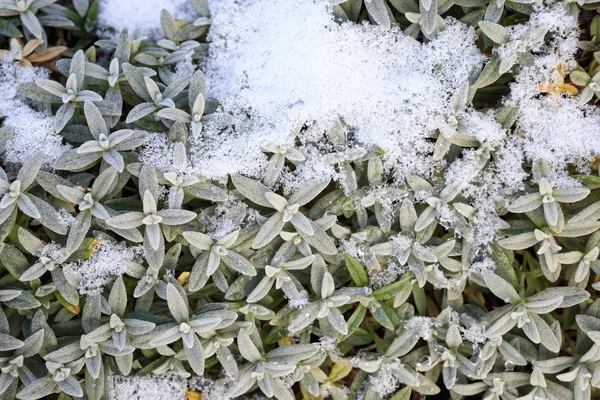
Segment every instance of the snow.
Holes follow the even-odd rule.
[[[132,38],[140,38],[143,36],[159,39],[163,37],[160,21],[160,14],[163,9],[167,10],[177,19],[181,19],[190,20],[194,14],[189,4],[188,0],[100,0],[99,6],[98,23],[99,28],[98,33],[101,37],[110,38],[116,38],[122,29],[128,28]]]
[[[60,251],[62,248],[62,246],[54,242],[49,242],[39,249],[36,255],[38,258],[47,257],[51,258],[52,259],[58,259],[60,256]]]
[[[225,379],[212,380],[212,379],[200,376],[194,376],[188,381],[189,390],[200,393],[203,400],[266,400],[267,398],[258,390],[255,392],[232,398],[227,395],[228,388],[226,385],[229,381]]]
[[[481,323],[477,321],[473,320],[468,322],[470,322],[470,326],[466,327],[459,327],[462,337],[466,340],[474,344],[482,344],[486,342],[485,332],[488,327],[487,324]],[[466,315],[465,315],[466,318],[471,318]]]
[[[316,160],[323,152],[332,150],[316,146],[324,143],[323,134],[340,119],[349,127],[349,144],[378,145],[386,151],[386,165],[399,179],[409,172],[427,174],[437,165],[430,155],[432,144],[428,139],[435,128],[446,127],[450,95],[480,67],[484,58],[475,45],[474,30],[451,19],[447,20],[447,29],[434,41],[424,45],[405,35],[397,28],[387,31],[374,25],[338,24],[325,2],[309,0],[300,7],[295,3],[283,0],[251,0],[243,2],[232,0],[211,1],[213,20],[210,33],[211,46],[206,68],[208,94],[223,104],[222,112],[235,117],[236,125],[225,133],[219,120],[209,123],[193,143],[192,160],[199,171],[207,176],[221,176],[242,171],[246,174],[259,176],[266,164],[266,157],[260,150],[260,145],[267,142],[283,143],[293,141],[296,136],[305,147],[318,149],[307,161],[304,170],[313,176],[329,168]],[[288,176],[286,185],[295,184]]]
[[[325,336],[321,336],[319,339],[319,345],[324,352],[338,354],[339,352],[338,343],[336,338],[332,337]]]
[[[315,178],[329,176],[343,184],[342,174],[322,156],[331,153],[375,146],[385,150],[384,169],[393,174],[395,185],[400,184],[408,173],[428,177],[440,167],[448,167],[444,172],[446,183],[460,187],[463,201],[474,207],[476,214],[469,219],[470,232],[460,231],[474,248],[485,247],[504,225],[497,214],[512,195],[525,187],[523,181],[529,177],[521,165],[541,159],[551,163],[554,186],[574,185],[574,181],[565,178],[568,164],[575,164],[584,173],[595,155],[600,154],[600,115],[594,108],[576,105],[576,98],[554,93],[540,95],[540,88],[558,80],[558,68],[569,70],[577,47],[577,22],[562,2],[538,2],[529,22],[508,27],[509,36],[516,40],[525,32],[544,27],[554,36],[554,40],[535,42],[526,48],[535,56],[515,69],[516,79],[503,105],[520,107],[515,134],[496,123],[498,109],[476,111],[468,102],[455,108],[451,96],[468,82],[473,82],[487,57],[476,47],[474,30],[451,18],[446,19],[445,28],[438,37],[428,43],[421,43],[405,35],[397,28],[387,31],[378,26],[341,23],[334,18],[326,1],[309,0],[299,5],[285,0],[211,0],[210,55],[204,66],[209,97],[219,100],[221,107],[201,129],[193,132],[188,139],[190,164],[195,173],[221,181],[234,172],[261,178],[271,155],[260,148],[267,142],[295,146],[307,157],[294,168],[285,168],[274,189],[293,192]],[[446,160],[434,160],[432,153],[436,130],[451,138],[454,131],[452,117],[457,118],[482,145],[479,149],[463,149],[449,165]],[[169,142],[158,139],[143,149],[141,160],[167,170],[171,151]],[[387,271],[370,271],[375,285],[393,281],[403,270],[391,268]],[[341,127],[345,143],[334,143],[328,133]],[[448,228],[455,222],[445,206],[439,209]],[[483,170],[481,155],[489,150],[493,153]],[[516,43],[512,43],[496,50],[503,57]],[[219,224],[226,232],[234,225]]]
[[[392,393],[400,386],[401,382],[400,377],[395,373],[394,368],[402,368],[402,363],[398,358],[392,361],[390,360],[388,365],[384,368],[379,369],[377,372],[368,376],[369,386],[382,398]]]
[[[65,267],[74,272],[80,278],[79,289],[80,294],[93,294],[102,292],[104,286],[123,274],[125,270],[127,262],[132,262],[144,252],[141,246],[128,247],[124,244],[105,239],[98,242],[91,257],[83,262],[66,264]]]
[[[57,215],[59,220],[61,224],[65,226],[72,227],[76,220],[75,216],[62,207],[60,210],[59,208]]]
[[[114,400],[182,400],[186,399],[187,383],[186,381],[175,376],[164,376],[151,374],[143,376],[117,376],[114,378],[115,388],[115,395]]]
[[[140,162],[147,164],[152,164],[158,169],[164,172],[172,171],[174,163],[174,143],[168,139],[166,135],[161,133],[159,134],[151,134],[145,145],[143,150],[140,154]]]
[[[39,151],[46,155],[44,166],[49,167],[64,152],[70,149],[70,145],[64,145],[62,137],[54,132],[54,117],[43,112],[38,111],[29,106],[17,93],[19,85],[34,82],[38,79],[47,79],[50,71],[42,68],[32,68],[22,67],[10,62],[1,62],[0,67],[0,118],[3,118],[2,127],[7,126],[13,128],[14,134],[7,144],[3,159],[6,163],[19,165]]]
[[[190,391],[191,390],[198,392],[202,394],[202,399],[211,400],[229,400],[229,396],[226,395],[227,389],[225,382],[217,380],[217,381],[209,379],[204,377],[199,376],[197,377],[193,377],[189,382]]]
[[[594,156],[600,154],[600,114],[595,107],[577,105],[577,98],[554,92],[542,94],[542,89],[562,82],[565,73],[573,64],[573,59],[577,49],[577,21],[563,4],[557,3],[542,7],[538,5],[529,22],[508,28],[511,38],[516,39],[524,32],[543,27],[553,35],[553,39],[536,45],[531,48],[532,57],[517,69],[515,82],[510,85],[511,92],[504,100],[503,105],[520,109],[514,133],[506,135],[492,119],[481,116],[477,120],[476,136],[479,140],[488,144],[496,151],[483,173],[477,169],[478,158],[473,150],[463,150],[460,158],[454,160],[445,173],[446,183],[463,188],[461,194],[477,212],[470,222],[472,229],[467,238],[473,247],[483,246],[493,240],[504,224],[498,217],[498,212],[512,195],[525,188],[523,182],[530,176],[521,168],[524,163],[534,165],[543,160],[550,168],[549,179],[556,188],[579,185],[576,181],[568,177],[568,167],[573,164],[581,173],[589,173]],[[534,175],[532,180],[537,181],[541,176]]]
[[[570,163],[581,166],[580,170],[586,170],[585,165],[589,166],[593,162],[594,156],[600,154],[600,114],[595,107],[587,106],[583,107],[578,105],[576,99],[556,96],[528,100],[527,106],[523,107],[518,122],[518,128],[525,133],[527,140],[524,147],[525,155],[531,159],[544,159],[557,171],[564,171],[566,165]]]
[[[509,34],[513,39],[529,30],[544,26],[558,37],[553,43],[531,46],[537,57],[535,65],[523,68],[505,104],[519,106],[523,109],[516,124],[523,137],[512,135],[496,122],[497,110],[477,111],[468,104],[453,106],[452,94],[477,76],[486,57],[477,49],[473,29],[450,18],[446,18],[446,28],[436,39],[424,44],[406,36],[397,27],[387,31],[377,26],[337,22],[325,2],[314,0],[304,2],[302,7],[284,0],[252,0],[241,2],[234,0],[210,1],[213,18],[210,34],[210,55],[205,66],[209,97],[217,99],[223,106],[218,114],[190,138],[190,160],[195,170],[208,178],[221,178],[234,172],[261,178],[269,158],[260,148],[265,143],[296,144],[307,158],[293,169],[284,169],[277,186],[289,193],[318,177],[329,176],[343,184],[341,174],[322,156],[337,151],[375,146],[385,150],[384,169],[393,175],[398,185],[408,173],[428,178],[436,168],[446,166],[446,160],[434,161],[432,138],[437,130],[450,138],[454,131],[452,117],[458,118],[470,134],[495,153],[483,173],[479,151],[464,149],[446,172],[447,182],[462,188],[463,195],[477,212],[470,222],[473,229],[468,238],[476,247],[490,242],[502,226],[496,214],[507,198],[521,188],[527,175],[520,165],[540,158],[551,160],[556,171],[565,171],[568,163],[584,164],[600,152],[597,114],[589,108],[578,107],[575,100],[557,96],[539,97],[540,73],[549,74],[560,63],[572,58],[576,43],[575,21],[559,3],[536,10],[530,22],[509,28]],[[346,144],[333,143],[326,137],[329,131],[338,127],[341,120]],[[577,128],[571,129],[573,117],[581,121]],[[147,161],[160,160],[157,151]]]
[[[406,330],[412,331],[418,336],[427,340],[432,336],[434,328],[441,324],[433,318],[421,316],[413,316],[407,321],[406,321],[404,326]]]
[[[577,45],[578,41],[577,20],[565,5],[557,2],[546,7],[538,8],[526,25],[530,30],[543,25],[554,35],[554,39],[533,49],[536,56],[533,62],[522,69],[517,76],[515,83],[511,85],[511,95],[504,101],[507,105],[520,107],[520,113],[516,124],[517,132],[524,139],[518,143],[525,158],[533,163],[537,160],[544,160],[552,169],[552,176],[547,177],[556,186],[573,186],[573,181],[566,178],[568,164],[576,166],[580,172],[587,173],[595,155],[600,154],[600,114],[595,106],[577,105],[577,98],[556,92],[540,95],[542,89],[561,83],[565,75],[574,65],[574,57],[578,49]]]

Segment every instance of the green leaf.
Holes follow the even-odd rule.
[[[170,283],[167,288],[167,303],[172,316],[180,323],[185,322],[189,320],[189,314],[187,302],[185,298],[183,298],[177,289],[174,285]]]
[[[18,349],[24,346],[24,342],[6,334],[0,333],[0,351],[8,351]]]
[[[519,250],[526,249],[535,245],[538,241],[535,236],[534,232],[528,232],[510,237],[498,241],[499,245],[506,249],[513,250]]]
[[[391,307],[387,305],[384,301],[375,301],[370,304],[369,309],[374,318],[384,327],[392,331],[401,323],[401,320]]]
[[[94,379],[86,368],[85,375],[85,388],[86,394],[89,400],[100,400],[104,394],[105,386],[104,372],[104,368],[103,364],[100,364],[100,369],[98,378]]]
[[[390,4],[399,11],[404,14],[408,12],[417,13],[419,12],[419,8],[417,2],[413,0],[389,0]]]
[[[177,23],[171,14],[167,10],[163,9],[161,12],[160,17],[161,26],[166,37],[171,39],[175,35],[178,29]]]
[[[316,223],[311,220],[309,220],[313,230],[313,235],[311,236],[305,234],[299,231],[301,237],[308,243],[313,247],[324,254],[329,255],[333,255],[337,254],[337,248],[331,236],[327,234],[323,228],[322,228]]]
[[[592,190],[600,188],[600,176],[592,175],[572,175],[572,177],[580,181],[588,188]]]
[[[407,386],[402,389],[394,394],[389,400],[410,400],[411,398],[412,391],[410,387]]]
[[[362,323],[366,315],[367,308],[360,304],[359,304],[350,317],[347,322],[348,329],[348,333],[340,338],[339,342],[343,341],[350,337]]]
[[[19,38],[23,36],[22,34],[17,27],[8,21],[3,18],[0,18],[0,35],[11,37],[15,37]]]
[[[30,268],[30,264],[20,250],[13,246],[5,243],[0,255],[0,260],[9,273],[18,280],[23,273]]]
[[[422,30],[425,34],[429,35],[433,34],[435,30],[438,17],[438,0],[419,0],[419,6],[420,14],[421,18],[419,22]]]
[[[270,218],[265,222],[256,236],[252,244],[252,248],[259,249],[267,245],[272,240],[279,235],[283,228],[285,224],[282,219],[282,213],[277,212]]]
[[[514,287],[519,287],[518,283],[518,279],[514,268],[505,252],[502,249],[497,243],[492,243],[491,248],[492,248],[491,257],[494,262],[496,266],[495,272],[499,276],[510,283]]]
[[[500,78],[501,74],[500,75],[499,69],[501,61],[499,56],[495,55],[486,64],[476,81],[471,85],[472,89],[479,89],[490,85]]]
[[[364,3],[369,14],[377,24],[381,26],[386,29],[391,29],[391,21],[389,16],[387,7],[384,0],[365,0]]]
[[[501,25],[493,22],[487,21],[480,21],[479,26],[485,35],[489,38],[496,43],[501,44],[508,42],[510,38],[506,29]]]
[[[127,304],[127,294],[125,285],[122,277],[119,277],[113,284],[109,297],[109,304],[111,308],[111,313],[121,316],[124,314]]]
[[[41,306],[40,302],[28,291],[21,291],[20,295],[14,299],[8,300],[4,302],[8,307],[18,310],[28,310],[37,308]]]
[[[267,200],[265,194],[271,191],[268,187],[252,179],[239,175],[232,175],[231,178],[234,185],[239,192],[245,197],[251,201],[257,204],[268,208],[272,208],[272,206]]]
[[[427,315],[427,298],[424,289],[417,285],[412,285],[412,289],[413,299],[418,312],[420,315],[425,316]]]
[[[28,10],[20,14],[21,20],[26,28],[38,39],[42,39],[44,32],[41,23],[35,15],[31,10]]]
[[[202,345],[199,340],[197,335],[193,334],[193,347],[184,346],[184,350],[186,358],[192,369],[196,374],[201,375],[204,373],[205,363]]]
[[[25,386],[17,395],[17,399],[22,400],[36,400],[51,394],[57,385],[50,376],[46,376],[36,380],[30,384]]]
[[[39,220],[44,226],[53,231],[61,235],[67,234],[68,230],[68,226],[55,208],[49,204],[45,201],[35,196],[31,195],[29,197],[33,203],[39,211],[41,216]]]
[[[137,105],[131,110],[127,116],[126,121],[128,124],[139,120],[145,117],[159,109],[153,102],[146,102]]]
[[[407,289],[408,288],[412,287],[412,275],[407,275],[398,281],[388,285],[381,287],[383,288],[378,289],[373,292],[373,297],[378,300],[385,300],[389,299],[393,297],[397,294]]]
[[[56,286],[59,293],[70,305],[77,306],[79,305],[79,294],[76,288],[72,286],[67,280],[61,268],[54,268],[51,273],[53,282]]]
[[[348,254],[344,252],[343,254],[346,264],[346,266],[351,276],[352,280],[357,287],[366,287],[368,284],[368,279],[367,274],[364,268],[360,263],[360,262],[353,257]]]
[[[144,101],[153,103],[153,100],[149,94],[147,90],[146,85],[143,74],[139,70],[139,69],[130,64],[126,62],[122,66],[122,68],[128,83],[136,94],[141,97]]]

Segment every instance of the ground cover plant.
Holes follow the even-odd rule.
[[[600,2],[585,0],[143,0],[0,0],[0,399],[327,399],[524,399],[600,399],[600,114],[597,105],[600,94]]]

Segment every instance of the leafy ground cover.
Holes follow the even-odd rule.
[[[598,173],[600,146],[599,2],[544,0],[173,0],[169,1],[73,0],[0,0],[0,399],[12,399],[310,399],[591,399],[600,397],[600,180]]]

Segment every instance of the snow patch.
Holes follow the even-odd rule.
[[[481,67],[484,57],[476,47],[474,30],[452,19],[447,19],[447,28],[432,42],[423,44],[405,35],[397,28],[387,31],[378,26],[336,22],[326,2],[310,0],[299,5],[285,0],[212,1],[211,51],[206,68],[208,94],[223,103],[222,111],[233,116],[237,124],[225,132],[221,122],[209,123],[196,138],[192,158],[199,170],[209,176],[240,172],[259,175],[265,164],[265,157],[259,146],[266,142],[288,142],[297,137],[303,145],[324,142],[323,134],[340,119],[350,128],[348,138],[351,143],[382,147],[386,152],[386,167],[400,179],[407,173],[429,174],[438,163],[431,158],[433,145],[430,139],[435,130],[447,127],[446,119],[452,112],[448,98]],[[323,167],[313,162],[312,171],[322,171]],[[286,185],[293,184],[288,177]],[[310,157],[305,164],[311,165]]]
[[[54,132],[54,116],[34,109],[17,93],[20,85],[34,82],[39,79],[45,79],[49,77],[49,71],[45,69],[36,67],[23,67],[11,62],[1,62],[0,67],[0,118],[4,118],[1,126],[13,128],[13,135],[6,145],[4,156],[4,161],[9,164],[19,165],[39,152],[45,153],[46,157],[44,167],[49,168],[60,155],[72,147],[65,145],[61,136]]]
[[[114,400],[182,400],[186,399],[187,383],[186,381],[175,376],[164,376],[151,374],[144,376],[117,376],[114,378],[115,390],[115,395]]]
[[[112,241],[106,239],[99,242],[96,247],[92,256],[87,260],[77,263],[66,264],[65,267],[76,274],[80,278],[79,289],[80,294],[93,294],[102,292],[104,286],[123,274],[125,270],[127,262],[132,262],[144,252],[141,246],[127,247],[125,244]]]
[[[122,29],[128,28],[132,38],[140,38],[143,36],[159,39],[163,37],[160,21],[160,14],[163,9],[167,10],[177,19],[184,19],[188,20],[193,19],[194,13],[189,4],[188,0],[100,0],[99,6],[98,23],[98,34],[102,37],[115,39]]]

